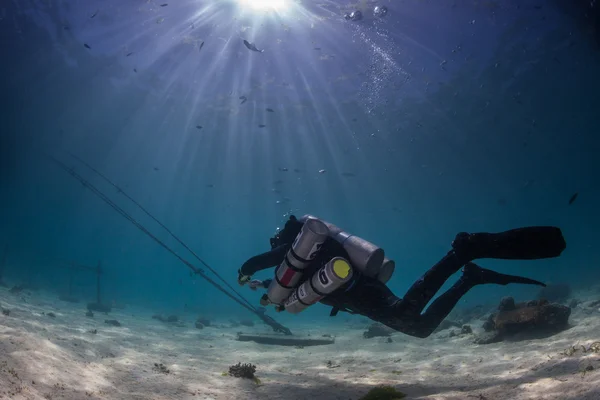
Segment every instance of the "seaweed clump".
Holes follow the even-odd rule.
[[[256,379],[255,374],[256,370],[256,366],[249,363],[245,364],[238,363],[229,367],[229,375],[231,376],[255,380]]]
[[[394,388],[390,386],[381,386],[372,389],[364,396],[358,400],[397,400],[405,398],[407,396],[403,393],[398,391]]]

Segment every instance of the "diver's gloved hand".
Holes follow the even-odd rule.
[[[249,286],[251,290],[255,290],[259,287],[264,288],[265,286],[263,281],[254,279],[256,280],[252,280],[249,282]]]
[[[244,275],[241,270],[242,269],[238,269],[238,276],[237,280],[239,285],[242,286],[250,282],[251,278],[252,278],[251,275]]]

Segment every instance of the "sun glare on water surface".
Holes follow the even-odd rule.
[[[271,11],[269,10],[278,11],[282,11],[286,9],[290,0],[237,0],[239,5],[245,8],[251,9],[257,11]]]

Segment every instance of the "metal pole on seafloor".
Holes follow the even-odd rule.
[[[0,259],[0,286],[4,285],[3,284],[3,274],[7,256],[8,252],[8,244],[5,244],[3,248],[2,256]]]
[[[271,317],[255,308],[251,303],[240,294],[224,279],[211,267],[186,245],[163,224],[147,211],[137,202],[124,192],[123,190],[94,168],[76,156],[72,155],[76,159],[101,177],[118,190],[118,192],[126,197],[162,227],[198,260],[207,268],[231,290],[229,291],[224,288],[201,269],[196,267],[191,263],[185,259],[159,239],[118,205],[92,184],[76,172],[74,168],[70,168],[53,156],[47,155],[51,160],[85,187],[101,199],[107,204],[141,231],[174,256],[191,269],[193,273],[200,276],[224,294],[255,315],[272,328],[274,331],[283,333],[286,335],[293,335],[290,330],[277,322]],[[88,304],[88,310],[108,312],[111,307],[98,304]],[[98,270],[100,275],[100,264]]]
[[[101,301],[101,290],[100,285],[101,265],[101,260],[98,261],[97,270],[97,304],[102,304]]]

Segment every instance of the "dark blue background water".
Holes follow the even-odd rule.
[[[484,261],[483,266],[547,281],[569,281],[578,286],[598,282],[598,183],[600,52],[593,10],[587,2],[547,1],[470,2],[386,1],[390,14],[380,22],[367,15],[374,3],[360,2],[368,18],[357,24],[341,16],[353,8],[342,2],[297,2],[281,13],[250,12],[229,1],[170,1],[166,8],[153,1],[4,1],[0,6],[1,62],[0,66],[1,144],[0,241],[9,247],[7,281],[28,281],[57,292],[66,290],[67,274],[58,261],[67,259],[91,266],[103,260],[105,297],[119,302],[145,304],[152,309],[181,310],[186,302],[208,313],[242,313],[240,308],[200,279],[190,278],[188,269],[43,156],[52,153],[73,166],[186,258],[192,259],[173,240],[111,188],[65,154],[72,151],[102,171],[148,209],[233,284],[238,266],[248,257],[268,249],[268,239],[289,213],[313,213],[384,247],[398,266],[390,285],[399,294],[447,251],[457,231],[496,231],[524,225],[553,224],[563,228],[569,247],[560,259],[530,262]],[[476,288],[462,304],[494,301],[505,293],[527,298],[536,294],[530,287]],[[75,293],[91,301],[93,295],[93,276],[77,271]],[[313,317],[326,316],[328,311],[319,305],[307,313]],[[252,41],[263,53],[249,52],[241,39]],[[576,191],[580,195],[571,206],[567,202]],[[257,304],[259,294],[244,293]]]

